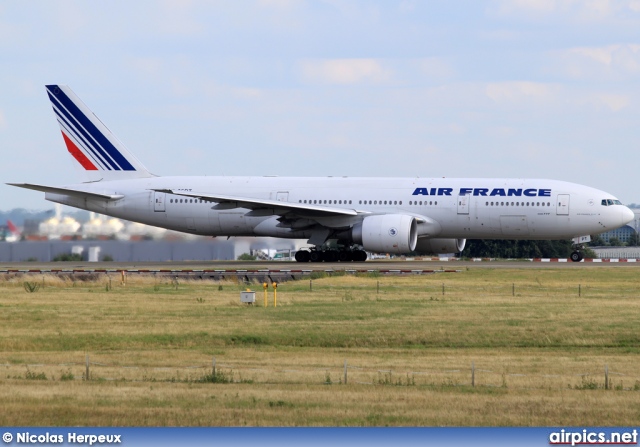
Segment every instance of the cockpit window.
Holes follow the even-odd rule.
[[[607,199],[602,199],[601,204],[603,206],[622,205],[622,204],[619,200]]]
[[[601,201],[601,205],[603,206],[607,206],[607,201],[608,200],[604,199]]]
[[[613,205],[613,200],[611,199],[607,199],[607,205],[609,206]]]
[[[622,203],[618,200],[613,200],[614,204],[618,205],[622,205]]]

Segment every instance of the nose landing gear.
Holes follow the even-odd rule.
[[[582,252],[578,250],[572,252],[570,256],[570,257],[573,262],[578,262],[582,261],[584,257]]]

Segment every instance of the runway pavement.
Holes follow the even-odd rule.
[[[525,268],[543,269],[572,268],[577,269],[590,268],[640,268],[640,262],[537,262],[522,260],[502,261],[480,261],[438,260],[424,261],[388,260],[382,259],[363,262],[329,263],[302,263],[283,261],[207,261],[151,262],[134,262],[130,263],[116,262],[52,262],[48,263],[34,262],[0,263],[0,273],[20,271],[100,271],[141,270],[154,272],[189,271],[287,271],[304,272],[333,270],[334,271],[352,271],[365,272],[370,271],[408,273],[422,271],[462,270],[480,268],[520,269]]]

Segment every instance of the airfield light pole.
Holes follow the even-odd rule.
[[[264,295],[264,307],[266,308],[268,304],[268,283],[266,282],[263,283]]]
[[[278,283],[274,282],[272,284],[274,291],[274,307],[277,307],[277,284]]]

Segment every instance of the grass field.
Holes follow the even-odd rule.
[[[569,269],[468,269],[458,273],[395,277],[317,276],[310,287],[309,280],[281,283],[278,288],[278,307],[274,307],[270,288],[268,308],[263,307],[262,285],[255,284],[257,306],[239,305],[239,292],[248,285],[230,282],[190,281],[176,284],[166,279],[130,276],[126,285],[101,275],[88,282],[48,276],[0,278],[0,398],[3,403],[0,425],[203,426],[370,426],[636,425],[640,419],[640,350],[638,272],[635,268],[582,267]],[[85,380],[87,354],[90,362],[90,380]]]

